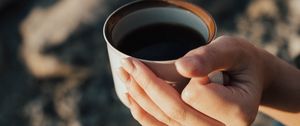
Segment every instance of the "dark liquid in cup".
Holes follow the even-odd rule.
[[[173,60],[181,57],[191,50],[206,44],[206,42],[202,34],[191,28],[182,25],[174,24],[161,23],[157,24],[149,25],[134,30],[123,37],[117,46],[118,49],[124,53],[137,58],[149,60],[163,61],[164,60]]]

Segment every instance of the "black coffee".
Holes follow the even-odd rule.
[[[123,37],[117,46],[118,49],[124,53],[137,58],[149,60],[163,61],[164,60],[171,60],[179,58],[186,54],[189,51],[198,47],[207,44],[202,34],[191,28],[184,26],[176,24],[158,23],[160,24],[154,24],[139,28],[129,33]]]

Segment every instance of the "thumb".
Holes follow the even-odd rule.
[[[232,37],[228,37],[222,36],[224,37],[220,37],[209,44],[205,46],[200,47],[191,51],[188,53],[183,57],[176,61],[175,65],[178,72],[182,75],[189,78],[198,77],[203,77],[208,76],[209,73],[216,71],[223,71],[227,70],[234,69],[234,67],[237,67],[237,63],[241,63],[241,60],[243,60],[242,54],[243,52],[241,45],[240,39],[237,39]]]

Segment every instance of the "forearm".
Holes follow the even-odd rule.
[[[266,58],[270,61],[267,67],[272,67],[271,74],[273,79],[272,80],[265,89],[262,96],[262,100],[260,108],[261,111],[265,113],[287,125],[293,125],[300,124],[300,71],[296,68],[283,61],[276,57],[275,58],[274,56]]]

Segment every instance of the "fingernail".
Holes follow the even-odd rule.
[[[132,101],[131,97],[127,92],[126,94],[128,101],[128,107],[130,107],[132,103]]]
[[[126,82],[126,78],[127,79],[124,75],[124,71],[122,67],[121,67],[117,69],[116,72],[121,81]]]
[[[196,57],[184,57],[180,59],[176,62],[176,65],[177,69],[182,70],[180,71],[190,72],[195,70],[195,66],[199,65],[198,64],[198,61],[194,58]]]
[[[130,81],[128,81],[130,77],[130,75],[121,67],[117,69],[116,72],[121,81],[125,84],[125,85],[128,90],[128,86],[130,85],[126,84]]]
[[[180,59],[181,62],[191,65],[197,65],[198,64],[198,60],[194,57],[190,57],[192,56],[188,57],[185,57]]]
[[[122,65],[125,70],[129,73],[131,73],[132,72],[134,68],[134,64],[132,63],[131,59],[125,58],[127,59],[122,59],[121,62]]]

